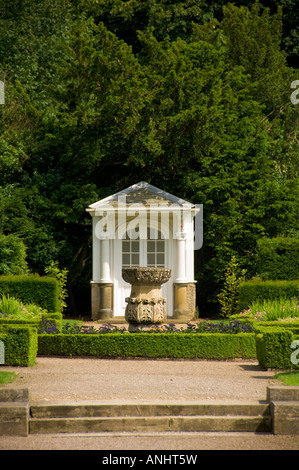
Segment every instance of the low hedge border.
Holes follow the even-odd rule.
[[[143,333],[133,334],[129,333],[119,334],[112,334],[108,333],[103,335],[65,334],[48,335],[44,334],[38,335],[38,356],[64,356],[71,357],[75,356],[118,357],[183,358],[191,358],[214,359],[222,360],[235,358],[252,359],[256,358],[255,333],[224,334],[220,333],[208,334],[193,334],[183,333],[177,334],[169,333],[153,334]]]
[[[47,321],[52,323],[61,333],[62,329],[62,314],[58,312],[56,313],[48,313],[44,315],[43,315],[41,319],[18,319],[2,317],[0,315],[0,327],[6,325],[26,325],[34,327],[39,328],[40,326],[41,321]]]
[[[262,322],[254,322],[253,325],[255,331],[259,331],[261,327],[262,328],[274,328],[279,330],[282,329],[290,331],[295,335],[299,335],[299,321],[285,322],[274,321],[268,322],[264,321]]]
[[[256,353],[259,364],[262,368],[269,369],[293,369],[298,368],[298,365],[292,363],[291,358],[293,351],[291,345],[293,341],[299,339],[299,336],[290,329],[292,328],[284,328],[280,326],[260,326],[255,328],[256,336]]]
[[[13,366],[31,366],[35,365],[38,348],[38,340],[37,329],[31,326],[23,325],[4,325],[0,327],[0,339],[4,344],[5,361],[4,365]]]
[[[151,358],[168,358],[225,360],[237,358],[244,359],[258,359],[260,366],[266,369],[289,369],[299,367],[291,362],[291,356],[293,352],[291,345],[293,341],[299,339],[298,330],[298,322],[288,323],[264,322],[254,324],[255,332],[230,334],[222,333],[158,333],[154,334],[144,333],[108,333],[100,335],[96,334],[37,334],[37,328],[30,324],[0,324],[0,340],[4,342],[5,348],[5,365],[22,366],[31,366],[35,364],[36,356],[85,357],[114,358],[146,357]],[[57,318],[61,318],[61,314],[54,314]]]

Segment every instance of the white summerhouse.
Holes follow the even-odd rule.
[[[200,248],[202,240],[202,206],[192,204],[145,182],[140,182],[95,203],[90,205],[87,210],[92,217],[93,227],[92,258],[93,262],[91,286],[92,290],[92,319],[97,320],[110,321],[124,318],[126,305],[125,298],[129,297],[131,286],[122,279],[122,268],[130,266],[159,267],[170,268],[172,273],[169,281],[162,286],[162,293],[166,300],[167,318],[172,319],[189,320],[194,317],[195,311],[194,250]]]

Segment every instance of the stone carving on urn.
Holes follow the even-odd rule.
[[[171,270],[166,268],[156,268],[133,267],[129,268],[123,268],[122,273],[123,279],[131,284],[131,292],[130,297],[126,298],[127,305],[125,315],[126,321],[131,325],[149,325],[158,323],[162,323],[166,321],[166,310],[165,306],[166,300],[161,293],[161,285],[169,280],[171,274]]]

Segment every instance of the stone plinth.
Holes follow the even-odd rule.
[[[99,320],[111,320],[113,317],[113,283],[105,283],[91,282],[92,291],[91,289],[92,299],[92,320],[96,321]]]
[[[174,320],[178,320],[183,321],[184,319],[186,323],[194,319],[195,319],[196,299],[196,294],[195,283],[190,282],[188,283],[174,283]]]
[[[166,300],[162,295],[161,289],[161,285],[168,281],[171,275],[171,270],[166,268],[131,267],[129,268],[123,268],[122,273],[123,279],[132,285],[131,290],[130,297],[126,298],[127,305],[125,313],[125,318],[129,325],[129,331],[133,331],[148,328],[155,324],[165,323],[166,319],[166,310],[165,306]]]

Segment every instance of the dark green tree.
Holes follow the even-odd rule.
[[[146,180],[184,198],[204,205],[204,246],[197,254],[197,273],[201,314],[206,315],[217,308],[217,294],[222,286],[225,267],[233,255],[250,276],[255,273],[256,243],[261,236],[273,237],[292,233],[298,225],[298,108],[290,102],[290,82],[298,78],[289,65],[294,53],[297,27],[292,16],[296,11],[296,2],[276,1],[247,2],[240,0],[233,5],[223,0],[209,2],[154,0],[144,2],[115,0],[40,0],[0,0],[0,79],[6,83],[6,106],[0,106],[0,232],[3,237],[16,236],[26,248],[29,269],[43,274],[45,267],[58,260],[60,268],[69,270],[68,285],[73,313],[84,314],[78,300],[81,296],[84,307],[88,298],[91,263],[91,226],[85,208],[91,203],[137,181]]]

